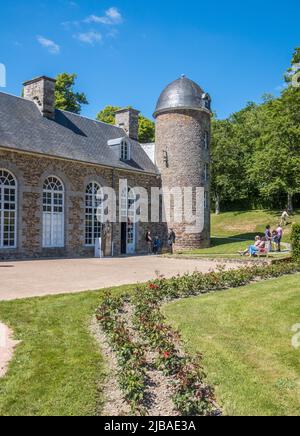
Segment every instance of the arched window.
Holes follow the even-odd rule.
[[[123,241],[124,247],[125,252],[125,242],[126,244],[126,254],[132,254],[135,252],[136,238],[136,195],[133,189],[132,190],[129,186],[128,189],[123,189],[121,197],[121,218],[124,226],[126,224],[126,241]]]
[[[8,171],[4,169],[0,169],[0,248],[16,248],[17,222],[17,183],[15,177]]]
[[[85,244],[88,246],[94,246],[96,239],[101,237],[102,222],[101,221],[101,214],[103,213],[102,206],[103,202],[101,186],[95,182],[91,182],[87,187],[86,191],[86,195],[85,218]]]
[[[59,248],[64,247],[64,187],[61,181],[56,176],[51,176],[45,180],[43,187],[43,247],[48,248]]]

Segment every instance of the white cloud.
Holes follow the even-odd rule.
[[[37,36],[37,39],[40,45],[48,50],[50,54],[55,54],[55,55],[60,53],[60,46],[53,41],[42,36]]]
[[[105,13],[105,16],[101,16],[91,15],[84,21],[88,23],[93,23],[111,25],[115,25],[123,23],[123,19],[122,15],[118,9],[114,7],[110,7]]]
[[[74,35],[75,38],[82,42],[87,44],[94,45],[94,43],[98,43],[101,42],[102,38],[102,35],[98,32],[92,31],[91,31],[84,33],[80,33],[76,35]]]

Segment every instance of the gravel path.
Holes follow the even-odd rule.
[[[15,347],[19,344],[19,341],[15,341],[13,338],[13,332],[4,324],[0,323],[0,378],[5,376],[7,372],[9,363],[11,360],[13,356]]]
[[[155,364],[158,354],[148,349],[145,356],[146,364],[146,375],[147,379],[146,390],[147,388],[144,406],[149,416],[179,416],[179,413],[175,410],[172,398],[174,391],[174,385],[172,377],[167,377],[160,371],[156,369]],[[102,411],[102,416],[131,416],[130,407],[126,402],[118,385],[117,378],[117,370],[118,368],[116,356],[108,343],[106,336],[95,317],[92,324],[92,331],[98,342],[107,363],[107,369],[108,373],[104,386],[105,405]],[[133,306],[128,302],[124,304],[120,317],[125,321],[134,341],[139,343],[143,343],[142,339],[132,323],[133,315]]]

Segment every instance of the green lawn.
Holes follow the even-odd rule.
[[[204,365],[211,383],[216,386],[217,398],[227,415],[300,415],[300,349],[296,350],[291,346],[292,326],[300,322],[300,274],[292,276],[258,283],[246,287],[183,300],[166,305],[164,310],[171,323],[182,332],[188,350],[192,352],[202,352],[204,356]]]
[[[257,235],[263,235],[267,224],[270,224],[272,228],[276,229],[280,220],[281,211],[275,211],[255,210],[253,211],[244,211],[226,212],[219,215],[212,214],[212,243],[211,247],[204,249],[199,249],[179,252],[175,255],[182,257],[190,256],[219,258],[239,258],[238,251],[244,250],[252,243]],[[291,224],[284,228],[284,242],[290,242],[291,228]],[[295,222],[300,223],[300,211],[297,211],[291,218],[291,222]],[[284,254],[279,257],[285,257],[288,255]],[[278,258],[278,255],[270,255]]]
[[[102,383],[105,376],[105,364],[102,359],[98,346],[90,333],[89,328],[92,316],[102,297],[104,291],[38,298],[0,303],[0,320],[6,323],[15,331],[15,338],[23,342],[18,346],[7,376],[0,380],[0,416],[9,415],[38,415],[85,416],[101,414],[102,402]],[[113,289],[115,294],[129,292],[133,287],[127,286]]]
[[[243,239],[253,240],[256,235],[260,233],[263,234],[266,226],[269,223],[272,229],[277,227],[279,222],[282,211],[254,210],[252,211],[242,211],[226,212],[219,215],[212,214],[212,235],[220,237],[231,237]],[[284,239],[286,242],[290,242],[291,224],[284,229]],[[298,209],[290,220],[291,222],[300,223],[300,212]]]

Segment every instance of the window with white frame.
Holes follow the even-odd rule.
[[[2,168],[0,171],[0,248],[16,248],[17,221],[17,183],[15,177],[8,171]]]
[[[204,145],[206,150],[209,149],[210,141],[209,132],[207,131],[205,131],[204,136]]]
[[[120,156],[121,160],[127,161],[130,160],[130,145],[126,140],[122,140],[120,148]]]
[[[56,176],[51,176],[45,180],[43,187],[43,248],[59,248],[64,247],[64,187],[61,181]]]
[[[126,242],[127,246],[127,254],[134,253],[135,249],[136,235],[136,195],[133,189],[129,187],[122,189],[121,200],[121,218],[122,222],[127,222],[127,238]]]
[[[86,187],[85,204],[85,244],[88,246],[95,246],[95,240],[101,237],[102,224],[101,215],[103,212],[103,203],[102,190],[100,185],[96,182],[92,182]]]

